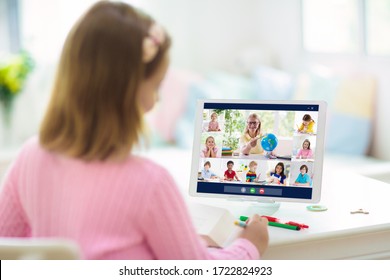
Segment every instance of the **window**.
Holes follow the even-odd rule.
[[[41,63],[51,63],[56,62],[60,55],[62,46],[69,31],[74,24],[86,10],[90,8],[95,3],[99,0],[50,0],[20,0],[20,14],[21,22],[20,26],[22,43],[24,48],[28,50],[33,56],[35,60]],[[125,2],[135,5],[139,5],[141,1],[127,0]],[[6,0],[9,1],[19,1],[17,0]]]
[[[33,56],[38,63],[52,63],[56,62],[60,54],[62,46],[67,34],[74,23],[92,3],[96,2],[96,0],[82,0],[78,1],[74,0],[68,1],[55,0],[51,1],[39,0],[22,0],[20,5],[21,25],[21,34],[23,45]]]
[[[359,25],[358,12],[358,0],[330,0],[326,1],[318,0],[311,0],[307,1],[303,1],[302,10],[303,8],[303,44],[306,50],[310,52],[343,53],[358,53],[359,49],[359,38],[358,29]]]
[[[2,52],[6,53],[12,51],[10,52],[15,52],[19,51],[20,47],[19,17],[19,13],[18,0],[0,0],[0,53]]]
[[[368,54],[379,55],[390,55],[390,0],[371,0],[366,2],[366,21],[367,43],[367,50]]]
[[[303,47],[307,52],[322,53],[357,54],[382,55],[390,55],[390,14],[390,0],[330,0],[326,1],[320,0],[302,0],[302,19]]]

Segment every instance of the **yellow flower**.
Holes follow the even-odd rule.
[[[25,80],[28,74],[33,67],[31,58],[29,57],[27,53],[23,52],[23,53],[11,57],[6,64],[0,65],[0,91],[2,87],[7,92],[0,93],[0,96],[11,98],[19,93],[22,89]],[[7,95],[11,94],[11,96]]]

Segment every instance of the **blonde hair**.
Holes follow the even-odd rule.
[[[207,144],[208,139],[212,138],[215,144],[215,140],[213,136],[208,136],[205,141],[205,144]]]
[[[252,160],[249,164],[249,166],[250,168],[254,166],[257,166],[258,165],[257,162],[253,161]]]
[[[260,117],[255,113],[253,113],[248,116],[247,121],[250,118],[255,118],[259,123],[258,129],[257,127],[255,134],[256,132],[256,136],[260,134],[261,130],[261,122]],[[245,128],[244,134],[249,134],[249,130],[248,123]]]
[[[144,38],[148,35],[148,31],[153,22],[151,18],[124,3],[116,2],[100,1],[91,7],[81,19],[73,26],[64,44],[52,92],[51,99],[40,129],[40,143],[46,149],[62,153],[68,156],[79,158],[86,160],[103,160],[113,157],[125,157],[138,142],[143,131],[142,118],[143,113],[139,102],[138,89],[141,81],[152,76],[159,67],[170,45],[170,38],[166,34],[166,40],[162,42],[154,59],[148,63],[142,62],[143,52],[142,47]]]

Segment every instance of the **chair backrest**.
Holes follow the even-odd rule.
[[[78,245],[71,241],[63,239],[29,238],[0,238],[0,260],[29,260],[27,259],[35,260],[74,260],[80,258],[80,251]]]

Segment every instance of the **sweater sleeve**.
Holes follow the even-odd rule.
[[[237,239],[228,247],[224,249],[208,249],[196,232],[184,201],[175,184],[171,176],[163,168],[159,173],[157,178],[162,178],[160,183],[155,186],[148,200],[148,204],[141,220],[141,228],[152,251],[157,259],[259,259],[259,254],[255,246],[247,240],[243,239]]]
[[[17,179],[17,167],[21,159],[19,157],[11,167],[9,171],[6,175],[4,180],[2,184],[0,195],[0,236],[5,237],[26,237],[30,236],[30,229],[26,215],[20,201],[20,197],[18,192]]]

